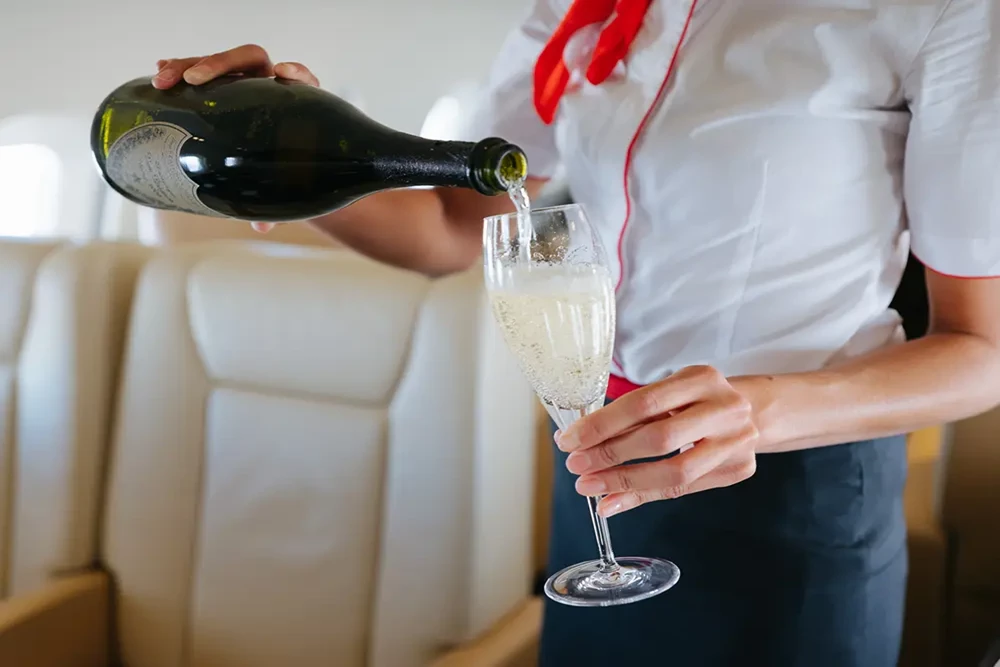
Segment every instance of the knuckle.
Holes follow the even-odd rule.
[[[619,469],[614,470],[614,479],[615,489],[622,491],[628,491],[633,490],[634,484],[629,474],[625,470]]]
[[[227,61],[226,54],[215,54],[198,59],[183,62],[183,68],[185,71],[197,67],[201,69],[205,69],[212,72],[220,70],[224,71],[227,66]]]
[[[183,71],[186,69],[186,65],[185,61],[177,59],[167,59],[158,63],[158,72],[162,74],[178,73]]]
[[[687,494],[688,487],[684,485],[671,485],[658,490],[657,495],[659,500],[670,500],[679,498]]]
[[[616,453],[611,447],[603,446],[595,448],[594,453],[602,466],[606,468],[616,466],[620,461]]]
[[[734,391],[726,401],[729,411],[735,416],[745,418],[750,416],[752,412],[752,404],[747,398]]]
[[[624,508],[632,509],[647,502],[647,494],[632,491],[622,494],[622,503]]]
[[[255,43],[248,43],[238,48],[245,53],[256,60],[266,60],[270,58],[265,48]]]
[[[752,420],[747,419],[740,425],[738,430],[734,431],[730,436],[725,439],[726,443],[730,446],[736,449],[746,449],[755,444],[761,435]]]
[[[692,373],[704,380],[714,383],[725,380],[724,375],[717,368],[707,365],[698,365],[691,368]]]
[[[653,390],[647,390],[637,396],[637,406],[642,416],[653,416],[662,413],[661,404],[661,400],[657,392]]]
[[[669,420],[662,420],[651,425],[644,430],[644,434],[647,441],[646,445],[648,450],[653,453],[659,455],[664,455],[672,451],[673,447],[674,433],[675,429]]]

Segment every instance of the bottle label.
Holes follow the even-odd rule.
[[[180,162],[180,155],[183,144],[194,135],[171,123],[155,121],[147,123],[130,130],[117,139],[109,150],[106,162],[107,175],[123,190],[138,200],[154,208],[169,209],[207,216],[226,217],[202,203],[197,194],[198,186],[184,171]]]

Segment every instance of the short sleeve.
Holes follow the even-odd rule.
[[[912,114],[905,156],[904,191],[913,252],[927,267],[944,274],[961,277],[1000,277],[1000,4],[995,0],[950,0],[931,31],[904,83]]]
[[[544,124],[536,113],[533,104],[533,72],[536,59],[558,24],[559,18],[552,6],[551,0],[537,0],[526,20],[508,35],[494,62],[485,88],[473,110],[471,119],[465,125],[464,132],[468,133],[467,139],[476,140],[491,136],[501,137],[521,147],[527,155],[530,176],[547,179],[552,177],[559,165],[559,156],[552,127]]]

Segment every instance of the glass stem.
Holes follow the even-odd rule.
[[[588,505],[598,547],[602,573],[615,572],[619,567],[614,556],[607,520],[598,513],[598,504],[602,497],[587,497]],[[582,410],[560,408],[544,401],[543,404],[552,419],[561,430],[565,430],[575,421],[585,415],[590,414],[603,406],[604,400],[598,400]]]
[[[605,573],[614,571],[618,569],[618,565],[615,559],[612,546],[607,519],[598,513],[598,504],[602,497],[587,497],[588,506],[591,514],[591,518],[598,546],[601,569]]]

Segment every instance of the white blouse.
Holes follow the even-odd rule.
[[[588,209],[601,234],[619,282],[615,373],[638,385],[653,382],[686,365],[709,363],[730,375],[805,371],[903,340],[899,317],[889,306],[910,249],[933,271],[964,277],[1000,276],[1000,2],[985,0],[655,0],[626,61],[607,81],[595,87],[581,78],[600,27],[578,33],[563,54],[574,75],[552,126],[541,123],[531,102],[534,60],[567,8],[570,0],[539,0],[527,20],[511,34],[495,62],[488,89],[470,129],[478,136],[499,135],[525,148],[533,175],[548,177],[562,164],[574,198]]]

